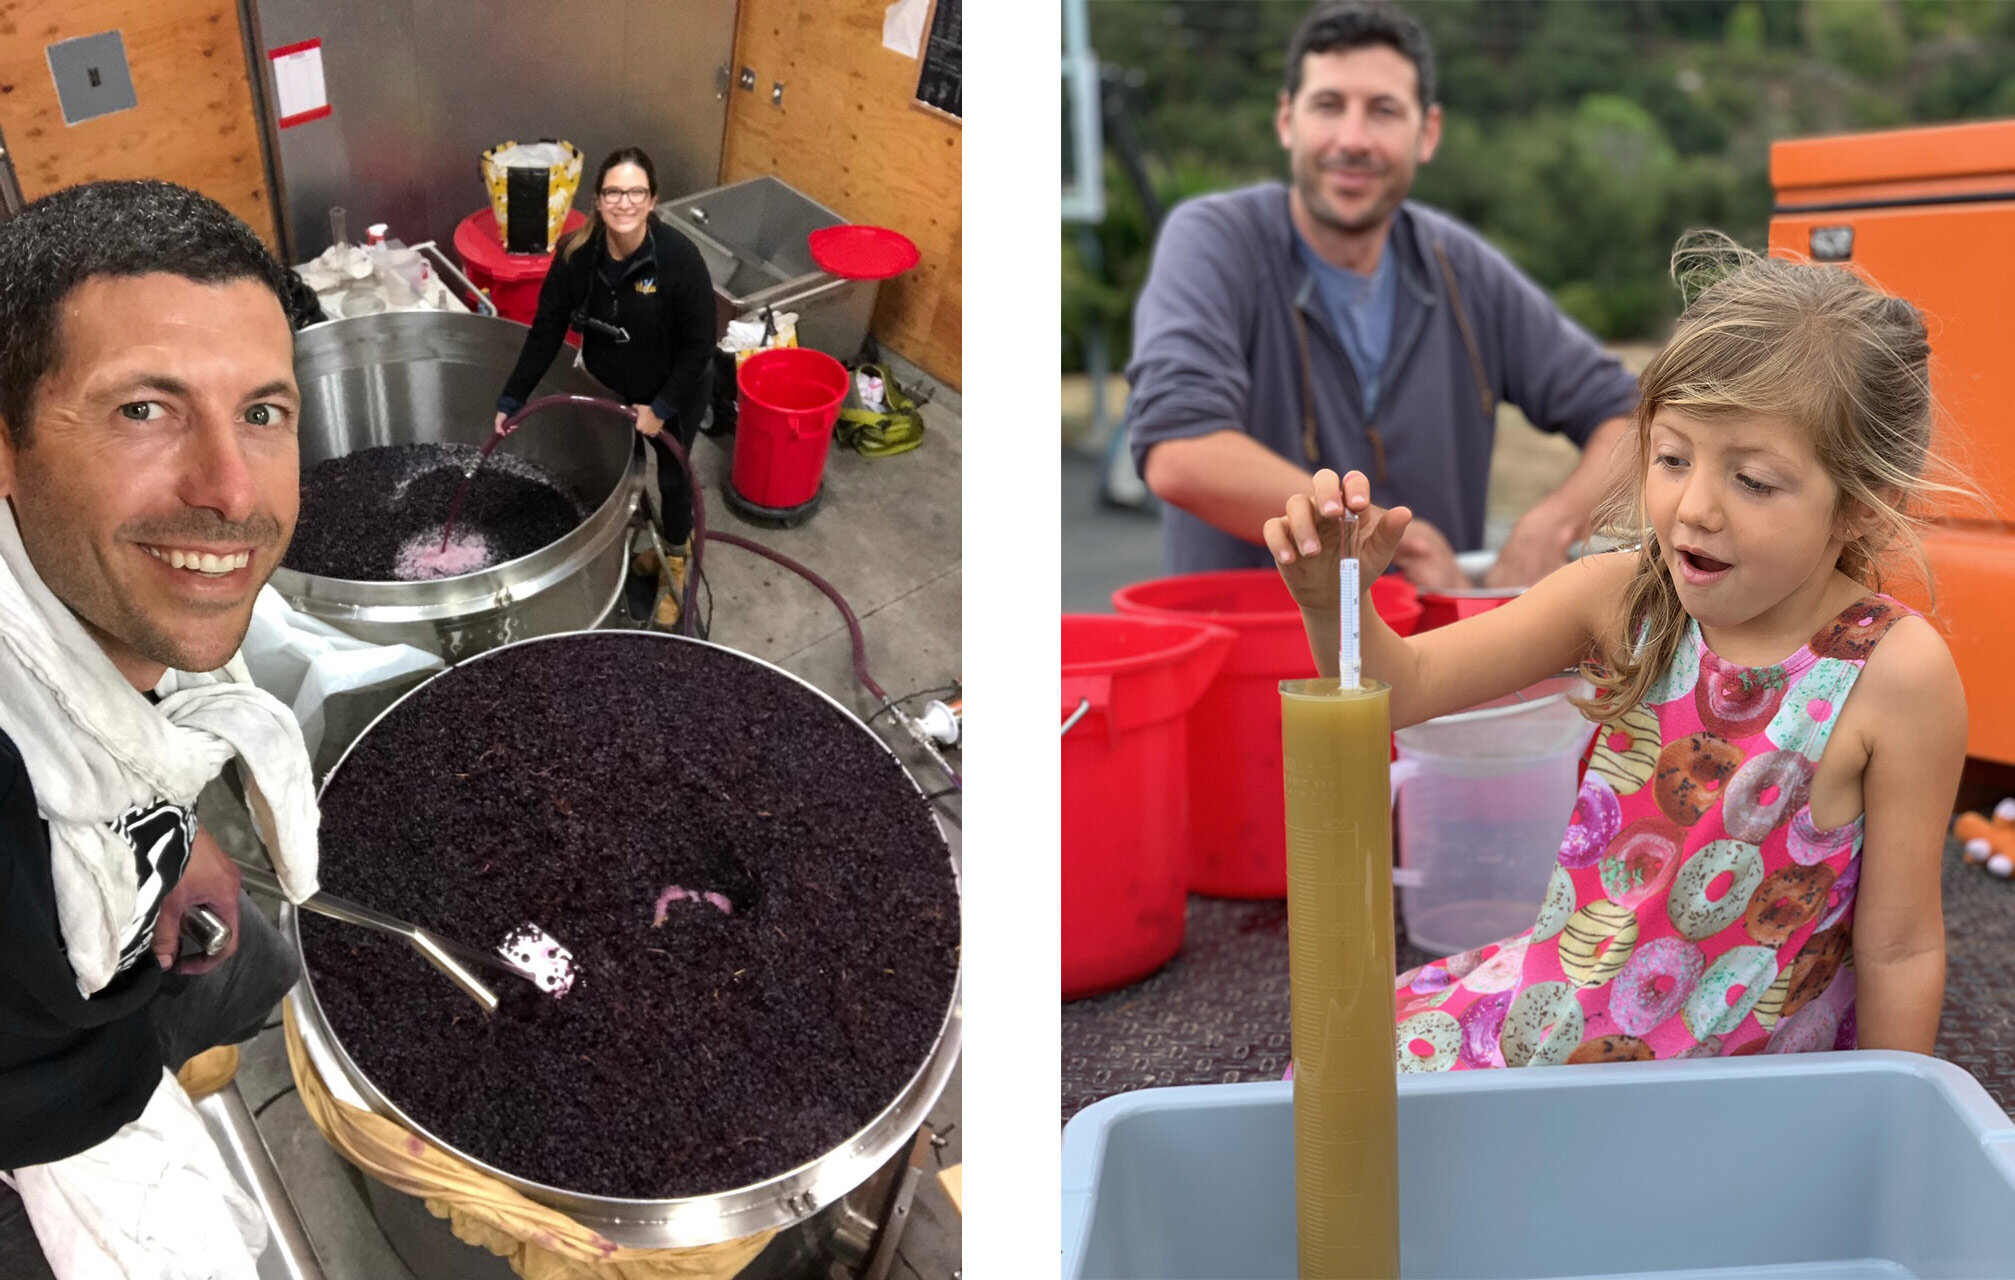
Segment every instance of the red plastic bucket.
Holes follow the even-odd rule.
[[[1064,615],[1062,625],[1062,767],[1062,993],[1065,1000],[1092,995],[1144,978],[1172,958],[1182,945],[1188,876],[1184,818],[1187,795],[1187,714],[1208,686],[1238,637],[1228,629],[1203,623],[1101,615]]]
[[[850,386],[846,367],[828,354],[807,348],[785,348],[757,352],[741,365],[738,375],[739,405],[731,477],[736,493],[749,504],[766,509],[789,509],[810,503],[819,490],[835,423]]]
[[[1120,614],[1214,622],[1235,630],[1239,641],[1190,717],[1189,776],[1199,780],[1190,805],[1188,848],[1191,891],[1227,898],[1281,898],[1286,894],[1284,805],[1279,681],[1316,675],[1299,612],[1279,575],[1269,568],[1178,576],[1122,587],[1112,599]],[[1410,635],[1421,613],[1413,586],[1390,574],[1374,582],[1371,593],[1375,609],[1397,632]]]
[[[1486,589],[1427,591],[1420,592],[1421,616],[1417,629],[1423,631],[1435,629],[1497,608],[1523,592],[1524,588]]]
[[[486,292],[502,317],[528,325],[534,320],[540,291],[554,257],[549,254],[513,254],[506,251],[492,210],[486,207],[461,220],[452,239],[465,273],[473,284]],[[570,210],[563,224],[563,235],[586,223],[586,217],[578,210]]]

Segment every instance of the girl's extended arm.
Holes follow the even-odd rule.
[[[1872,694],[1870,723],[1877,726],[1863,780],[1866,825],[1853,931],[1859,1047],[1933,1053],[1944,989],[1945,945],[1941,901],[1941,871],[1946,833],[1965,755],[1966,709],[1962,685],[1945,644],[1928,622],[1908,618],[1894,627],[1870,660],[1855,695]]]
[[[1615,614],[1632,570],[1633,555],[1620,553],[1590,557],[1565,566],[1507,604],[1465,621],[1409,638],[1399,637],[1370,606],[1369,585],[1386,568],[1411,515],[1405,507],[1384,510],[1369,504],[1367,480],[1356,471],[1341,479],[1328,469],[1316,474],[1313,493],[1292,497],[1283,516],[1267,521],[1263,537],[1299,606],[1319,675],[1336,676],[1339,650],[1338,564],[1341,554],[1341,513],[1346,503],[1361,516],[1358,549],[1365,592],[1361,610],[1363,675],[1390,683],[1392,727],[1400,728],[1506,695],[1581,662],[1602,630],[1620,626]]]

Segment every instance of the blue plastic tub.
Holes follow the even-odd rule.
[[[2005,1277],[2015,1276],[2015,1125],[1963,1069],[1918,1055],[1864,1051],[1728,1060],[1638,1063],[1401,1077],[1399,1092],[1402,1269],[1405,1277]],[[1071,1280],[1294,1280],[1296,1271],[1290,1083],[1256,1083],[1143,1090],[1102,1100],[1070,1121],[1063,1142],[1063,1275]]]

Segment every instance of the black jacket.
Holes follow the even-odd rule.
[[[522,407],[548,369],[577,313],[626,330],[629,340],[625,343],[594,327],[582,328],[586,370],[628,403],[647,405],[688,440],[698,425],[711,396],[712,354],[718,337],[713,285],[703,257],[687,237],[650,219],[644,243],[623,263],[611,262],[606,249],[606,232],[600,230],[569,257],[556,257],[542,287],[536,315],[518,361],[496,404],[505,413]]]
[[[108,986],[88,999],[81,995],[66,956],[56,913],[48,829],[39,815],[32,783],[13,741],[0,732],[0,1170],[49,1162],[88,1150],[140,1116],[160,1081],[164,1062],[147,1008],[162,988],[164,975],[149,953],[118,974]],[[162,867],[171,884],[181,867]]]

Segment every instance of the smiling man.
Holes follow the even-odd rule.
[[[97,1148],[154,1108],[165,1077],[198,1052],[251,1038],[299,975],[277,934],[241,893],[235,867],[195,819],[195,793],[235,755],[247,766],[265,831],[297,886],[313,880],[313,809],[304,748],[285,708],[226,669],[245,638],[256,596],[286,550],[298,509],[297,387],[282,271],[250,230],[210,199],[164,182],[104,182],[55,192],[0,226],[0,590],[0,1171],[15,1170],[28,1197],[31,1171]],[[49,1275],[19,1199],[0,1187],[0,1275]],[[233,928],[232,945],[211,959],[178,959],[184,914],[206,905]]]
[[[1363,470],[1373,480],[1373,502],[1415,510],[1396,563],[1423,586],[1465,586],[1453,553],[1482,547],[1496,403],[1509,400],[1541,429],[1565,434],[1583,449],[1583,461],[1562,487],[1518,521],[1491,574],[1490,585],[1527,585],[1564,561],[1608,483],[1608,461],[1636,398],[1633,379],[1501,254],[1453,217],[1407,199],[1418,166],[1432,160],[1442,131],[1432,48],[1419,24],[1390,4],[1328,4],[1311,13],[1291,40],[1275,123],[1292,179],[1189,201],[1164,225],[1137,309],[1127,422],[1137,467],[1164,504],[1164,559],[1171,573],[1267,565],[1260,529],[1322,467]]]

